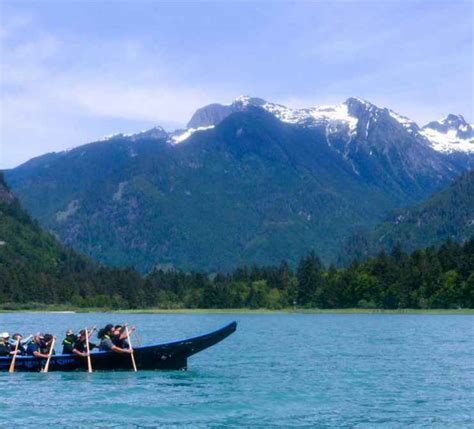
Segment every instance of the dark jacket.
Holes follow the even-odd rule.
[[[0,356],[8,356],[12,350],[10,346],[10,344],[2,342],[0,342]]]
[[[73,351],[74,345],[77,340],[76,336],[74,335],[67,335],[62,344],[63,346],[62,354],[71,354]]]

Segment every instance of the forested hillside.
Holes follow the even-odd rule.
[[[434,194],[424,202],[409,208],[395,212],[389,220],[380,224],[370,231],[361,231],[350,238],[346,243],[341,262],[348,263],[353,259],[364,260],[368,255],[373,255],[383,249],[388,250],[399,243],[404,250],[408,251],[433,245],[439,245],[448,239],[457,242],[464,242],[474,235],[474,170],[463,174],[445,189]]]
[[[41,228],[21,207],[6,185],[0,171],[0,304],[13,303],[17,304],[34,302],[43,303],[70,303],[79,297],[96,297],[94,304],[114,305],[115,299],[122,303],[122,296],[133,300],[130,294],[135,283],[142,281],[134,270],[107,269],[66,247],[59,243],[55,237]],[[99,295],[108,296],[100,301]]]
[[[110,266],[133,266],[144,275],[157,267],[188,270],[227,271],[244,264],[278,264],[283,258],[293,266],[313,248],[325,263],[336,262],[343,242],[355,229],[370,228],[383,221],[391,210],[422,201],[433,192],[445,186],[467,167],[460,160],[455,163],[444,153],[434,150],[415,123],[389,110],[352,97],[339,105],[308,109],[291,109],[255,98],[243,97],[235,101],[232,108],[209,106],[199,111],[190,124],[195,128],[169,133],[158,127],[135,135],[119,135],[57,154],[48,154],[28,162],[6,173],[7,180],[29,213],[64,243],[85,254]]]
[[[474,307],[474,238],[463,245],[447,242],[438,249],[430,248],[416,251],[409,256],[397,247],[389,254],[383,253],[360,264],[354,264],[345,269],[325,268],[314,252],[300,260],[297,270],[293,271],[286,262],[274,267],[255,266],[239,268],[230,273],[210,276],[206,273],[155,270],[144,278],[132,269],[112,269],[102,267],[64,247],[51,235],[43,231],[22,209],[0,177],[0,304],[5,308],[35,303],[71,305],[77,307],[128,308],[162,307],[167,308],[283,308],[291,306],[329,308],[443,308]]]

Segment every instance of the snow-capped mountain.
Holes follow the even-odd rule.
[[[187,129],[175,131],[171,136],[170,143],[176,144],[184,141],[197,131],[207,130],[212,128],[233,113],[243,111],[251,107],[259,107],[269,112],[281,121],[302,126],[313,127],[328,127],[328,133],[339,131],[342,128],[346,130],[349,135],[354,133],[356,129],[358,120],[356,116],[352,116],[349,112],[350,101],[337,105],[297,109],[266,101],[260,98],[247,96],[239,96],[230,104],[225,105],[217,104],[211,104],[197,110],[187,125]],[[360,102],[370,104],[361,100],[357,100]]]
[[[421,128],[414,121],[387,108],[381,108],[363,99],[352,97],[339,104],[297,109],[266,101],[260,98],[245,96],[240,96],[228,105],[212,104],[198,109],[189,122],[188,129],[193,131],[181,135],[189,137],[195,130],[212,128],[232,113],[244,110],[250,106],[260,107],[271,113],[281,121],[308,127],[320,127],[324,128],[329,141],[331,135],[345,131],[349,140],[356,136],[366,138],[371,126],[382,119],[392,118],[392,124],[397,124],[414,137],[423,141],[434,149],[440,152],[474,152],[474,133],[473,126],[467,123],[461,115],[448,115],[444,120],[432,122]],[[173,140],[175,142],[181,142],[186,139],[181,137]],[[363,122],[364,127],[360,127]]]
[[[444,118],[438,121],[434,121],[429,123],[422,128],[421,134],[429,140],[433,148],[438,151],[447,153],[460,152],[474,153],[474,129],[473,125],[467,123],[462,115],[450,114]]]
[[[237,264],[270,263],[284,259],[293,261],[312,247],[328,262],[334,261],[340,244],[356,228],[370,226],[381,221],[389,210],[417,203],[449,183],[470,167],[470,155],[455,156],[434,150],[415,122],[394,112],[358,98],[351,98],[338,105],[296,109],[250,97],[240,97],[227,105],[214,104],[198,110],[185,129],[169,133],[159,127],[132,135],[118,135],[65,152],[43,155],[7,172],[7,179],[25,206],[36,218],[64,241],[93,257],[114,265],[133,265],[145,272],[157,265],[170,265],[191,270],[199,267],[217,271]],[[437,133],[446,133],[455,125],[460,132],[471,132],[450,120],[445,129],[435,124]]]
[[[244,110],[251,106],[262,108],[271,113],[280,120],[284,122],[306,126],[317,126],[330,123],[339,123],[347,126],[350,133],[355,130],[357,123],[357,118],[349,113],[349,100],[344,103],[337,105],[297,109],[266,101],[260,98],[245,96],[239,96],[230,104],[226,105],[212,104],[198,109],[189,122],[188,127],[193,128],[214,126],[232,113]]]
[[[239,96],[229,104],[220,104],[214,103],[198,109],[191,118],[186,129],[181,129],[168,133],[161,127],[156,127],[152,129],[135,134],[117,134],[105,137],[100,140],[107,140],[119,138],[125,138],[135,141],[146,138],[167,139],[168,143],[175,145],[187,141],[194,133],[209,130],[233,113],[244,111],[251,107],[260,107],[284,122],[306,127],[323,129],[327,137],[328,144],[332,144],[334,137],[344,141],[343,146],[347,146],[353,141],[367,139],[369,133],[376,123],[385,122],[390,123],[390,127],[405,131],[412,137],[442,153],[474,153],[474,130],[473,125],[467,123],[461,115],[455,115],[451,114],[441,120],[431,122],[421,128],[412,120],[389,109],[379,107],[363,99],[352,97],[340,104],[303,108],[293,108],[264,100],[260,98],[247,96]]]
[[[155,127],[148,130],[144,130],[138,133],[129,133],[127,134],[123,133],[119,133],[106,136],[102,137],[99,141],[106,141],[116,139],[121,139],[125,138],[131,141],[136,141],[144,139],[162,139],[168,137],[168,133],[160,126]]]

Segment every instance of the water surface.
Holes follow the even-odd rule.
[[[398,315],[258,314],[150,315],[15,313],[0,315],[0,331],[31,333],[41,329],[62,336],[66,328],[79,329],[88,326],[127,321],[138,326],[138,335],[134,340],[145,344],[179,339],[210,331],[235,319],[239,322],[238,331],[223,342],[189,359],[189,371],[160,371],[83,373],[0,373],[0,415],[3,421],[17,427],[33,424],[47,424],[59,427],[177,427],[185,425],[196,427],[354,427],[368,428],[391,427],[474,427],[474,317],[457,315]]]

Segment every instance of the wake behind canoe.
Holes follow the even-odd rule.
[[[135,359],[138,370],[180,370],[187,369],[187,359],[191,356],[216,344],[235,332],[237,325],[235,321],[215,331],[202,335],[184,340],[160,344],[143,346],[134,348]],[[108,351],[99,351],[90,353],[93,370],[131,370],[130,356]],[[87,370],[87,359],[73,354],[59,354],[52,356],[49,366],[49,371],[62,371]],[[15,371],[26,371],[39,372],[46,362],[33,356],[18,356],[16,360]],[[12,359],[8,357],[0,357],[0,371],[8,371]]]

